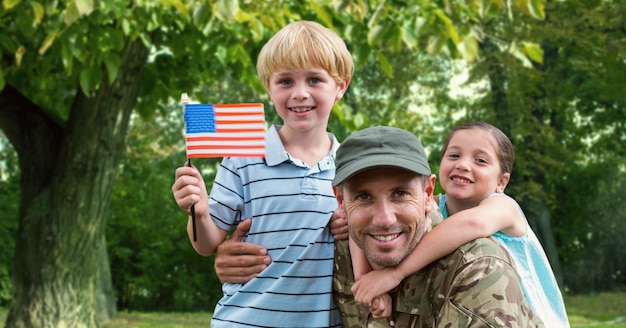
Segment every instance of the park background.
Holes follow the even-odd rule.
[[[344,100],[333,108],[329,129],[341,140],[354,131],[373,125],[392,125],[412,131],[427,145],[431,167],[437,172],[441,145],[449,129],[461,122],[480,119],[496,125],[512,138],[517,158],[507,193],[519,201],[548,255],[566,299],[605,325],[623,323],[626,280],[626,88],[626,2],[607,0],[527,0],[437,1],[433,0],[201,1],[34,1],[4,0],[0,9],[0,223],[0,306],[6,327],[99,327],[134,313],[202,313],[208,316],[222,292],[211,259],[198,256],[191,247],[186,234],[186,216],[177,208],[171,193],[175,167],[185,164],[181,94],[188,93],[193,100],[205,103],[264,102],[267,123],[279,123],[255,70],[256,54],[269,37],[288,22],[301,19],[317,21],[336,31],[345,40],[356,61],[356,72]],[[209,187],[220,159],[198,159],[193,164],[201,168]]]

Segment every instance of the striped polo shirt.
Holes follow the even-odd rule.
[[[301,160],[291,157],[285,150],[278,134],[279,126],[271,126],[266,135],[266,158],[225,158],[216,176],[209,200],[210,215],[218,227],[228,231],[243,219],[252,218],[252,225],[245,241],[265,246],[273,262],[255,278],[245,284],[226,284],[222,285],[223,295],[215,309],[211,324],[212,328],[225,327],[341,327],[341,318],[332,298],[332,285],[334,241],[328,227],[328,222],[337,206],[331,184],[335,171],[335,152],[340,144],[332,134],[327,134],[332,142],[332,149],[329,154],[313,167],[309,167]]]

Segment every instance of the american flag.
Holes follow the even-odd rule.
[[[186,130],[186,142],[187,158],[232,157],[265,157],[265,132],[264,109],[263,104],[259,103],[231,104],[192,104],[184,103],[185,111],[184,115]]]

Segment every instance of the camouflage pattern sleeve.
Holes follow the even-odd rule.
[[[434,308],[440,308],[436,327],[509,327],[513,328],[544,327],[543,323],[532,311],[526,301],[521,287],[519,277],[514,267],[512,260],[501,245],[491,238],[480,238],[461,247],[459,253],[463,254],[461,262],[454,259],[454,253],[438,262],[432,268],[429,278],[446,276],[446,280],[437,279],[442,286],[429,286],[431,290],[437,290],[441,292],[434,295],[433,303],[440,303]],[[455,274],[449,275],[451,269]]]
[[[344,328],[357,328],[362,326],[360,324],[362,319],[366,320],[367,314],[367,310],[357,304],[351,292],[351,288],[354,283],[354,278],[351,258],[349,252],[349,244],[348,240],[335,240],[335,254],[333,280],[333,290],[335,302],[341,313]]]

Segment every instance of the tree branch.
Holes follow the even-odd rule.
[[[0,127],[11,143],[18,154],[22,187],[22,199],[29,199],[40,191],[50,178],[54,163],[64,131],[63,121],[55,115],[33,103],[15,88],[7,84],[0,93]]]

